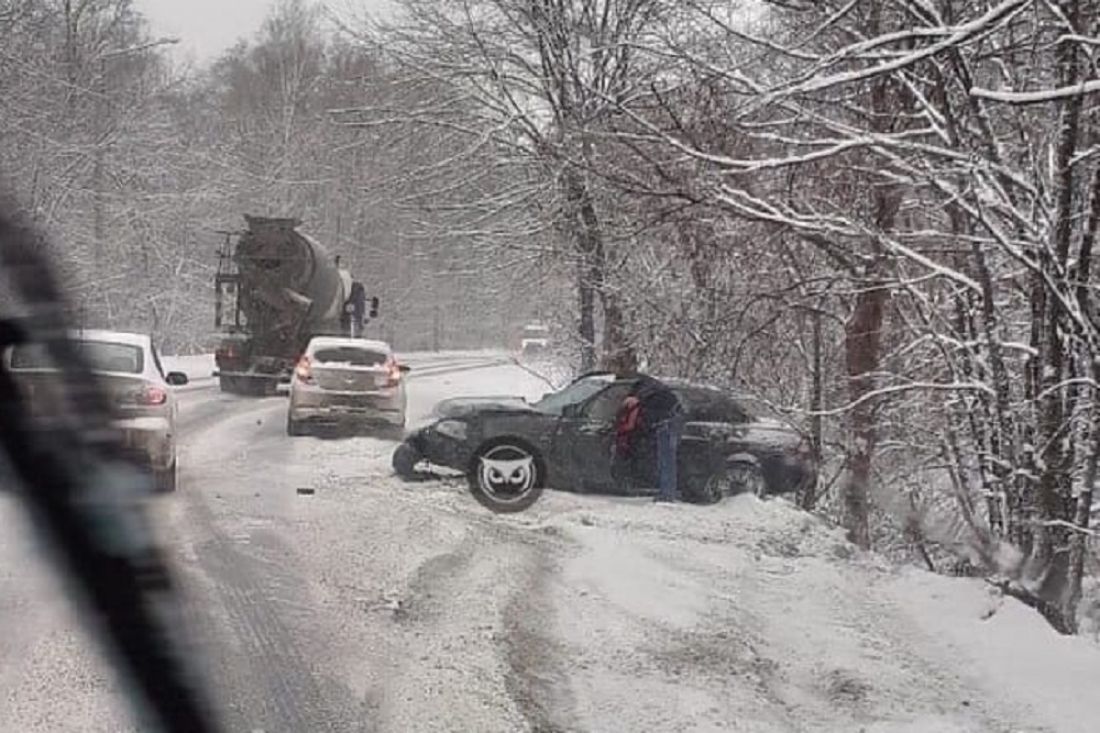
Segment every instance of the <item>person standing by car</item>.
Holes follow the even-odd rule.
[[[612,369],[617,378],[633,380],[633,384],[624,402],[636,401],[639,413],[636,430],[653,434],[656,444],[658,475],[658,494],[655,500],[659,502],[673,502],[679,500],[677,459],[683,424],[683,408],[678,397],[670,387],[654,377],[639,372],[636,357],[629,350],[622,350],[611,359]],[[630,441],[637,446],[638,441]]]

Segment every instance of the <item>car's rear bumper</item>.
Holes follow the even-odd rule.
[[[135,417],[117,420],[114,425],[120,432],[125,449],[138,460],[158,470],[168,469],[175,460],[175,451],[174,438],[171,423],[166,417]]]
[[[290,418],[295,421],[324,422],[374,422],[402,426],[405,422],[405,396],[398,390],[387,392],[344,392],[314,388],[304,388],[296,383],[291,390],[289,409]]]

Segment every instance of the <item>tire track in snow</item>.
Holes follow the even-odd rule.
[[[528,723],[533,733],[560,733],[577,729],[573,716],[574,705],[568,693],[565,653],[560,644],[545,633],[547,622],[555,613],[549,597],[549,584],[556,571],[545,552],[534,560],[534,567],[526,587],[517,592],[504,611],[504,652],[508,670],[506,685],[508,693]]]
[[[191,546],[194,564],[189,570],[200,575],[187,584],[193,588],[190,614],[201,627],[208,645],[207,661],[218,659],[223,663],[214,672],[218,681],[230,683],[217,689],[233,730],[297,733],[301,731],[351,731],[347,721],[348,704],[326,693],[299,644],[298,636],[287,626],[273,597],[277,586],[292,586],[292,579],[278,572],[278,565],[245,554],[237,540],[219,528],[215,513],[203,492],[194,486],[184,461],[181,512],[175,524]],[[225,396],[195,405],[181,421],[184,440],[231,419],[272,411],[280,398],[254,399]],[[230,628],[226,629],[210,623],[210,602],[224,611]],[[227,658],[226,647],[240,646],[236,654]],[[268,553],[279,557],[279,547]]]
[[[299,647],[296,635],[287,627],[269,596],[270,583],[260,583],[258,577],[271,580],[272,568],[247,557],[235,546],[234,542],[215,528],[213,515],[208,506],[196,503],[189,513],[212,538],[197,549],[199,562],[214,584],[220,602],[227,612],[236,639],[243,645],[243,656],[251,673],[251,690],[265,706],[265,724],[258,725],[256,720],[243,721],[249,731],[261,730],[265,733],[308,731],[343,731],[348,729],[334,727],[333,701],[327,698],[309,663]]]

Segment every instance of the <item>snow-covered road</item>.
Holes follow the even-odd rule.
[[[834,530],[780,500],[737,499],[716,507],[677,506],[550,492],[530,511],[517,516],[493,516],[473,501],[458,483],[402,485],[390,473],[392,443],[368,438],[289,438],[284,434],[285,399],[232,398],[201,382],[181,394],[182,480],[178,494],[156,500],[155,516],[185,584],[187,632],[202,655],[204,675],[233,731],[757,731],[1095,731],[1100,707],[1090,688],[1100,676],[1100,653],[1088,640],[1059,638],[1030,610],[990,596],[978,582],[938,578],[858,554]],[[116,681],[86,641],[55,581],[48,576],[9,496],[0,501],[0,732],[133,730]],[[440,398],[464,394],[512,392],[537,397],[547,385],[489,355],[452,354],[412,357],[411,419],[421,421]]]

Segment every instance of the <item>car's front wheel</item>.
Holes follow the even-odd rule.
[[[405,480],[414,480],[417,476],[416,466],[420,463],[422,457],[418,451],[412,446],[407,443],[401,443],[395,450],[392,457],[392,466],[397,476]]]
[[[525,510],[534,504],[540,497],[543,489],[543,470],[541,461],[536,451],[521,440],[502,439],[488,443],[477,451],[468,470],[468,478],[472,494],[479,503],[497,513],[513,513]]]
[[[745,493],[751,493],[762,498],[766,493],[766,483],[758,466],[749,463],[735,462],[715,471],[705,480],[696,493],[697,502],[704,504],[712,504],[717,503],[728,497]]]

